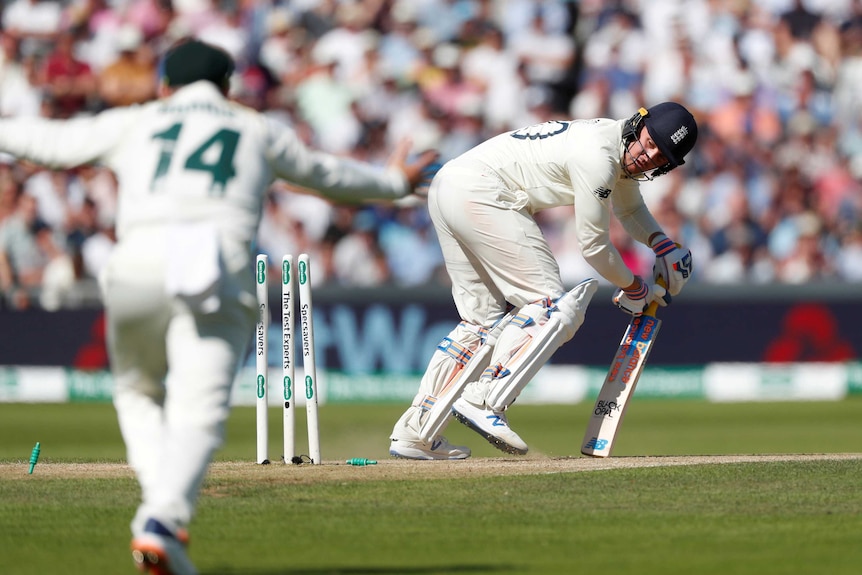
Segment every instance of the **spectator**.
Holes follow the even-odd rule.
[[[101,71],[98,78],[98,95],[107,107],[124,106],[145,102],[153,98],[156,92],[156,73],[155,56],[150,46],[144,43],[144,36],[140,29],[132,25],[126,25],[119,32],[117,38],[118,57]]]
[[[766,244],[766,235],[758,222],[752,219],[747,197],[743,188],[738,188],[732,191],[727,199],[727,222],[713,233],[711,239],[713,251],[719,255],[735,246],[749,245],[753,250]]]
[[[622,117],[632,109],[669,99],[683,102],[694,113],[705,132],[683,180],[672,176],[644,186],[663,223],[678,229],[702,263],[716,261],[695,271],[696,282],[818,281],[823,278],[859,281],[851,270],[858,252],[857,227],[862,218],[862,132],[862,1],[733,3],[666,1],[656,3],[541,0],[513,0],[502,3],[479,0],[309,0],[223,3],[219,0],[72,0],[65,2],[14,0],[5,4],[0,42],[0,115],[63,117],[148,98],[155,61],[149,60],[135,75],[127,67],[117,75],[138,80],[108,81],[117,71],[105,69],[114,62],[129,62],[117,43],[131,26],[141,32],[139,53],[166,46],[180,33],[203,35],[241,55],[233,98],[293,125],[306,143],[368,162],[380,162],[380,149],[409,134],[423,147],[436,147],[445,160],[506,129],[561,117]],[[98,169],[84,168],[69,176],[0,168],[0,191],[4,178],[38,196],[39,216],[60,237],[71,234],[66,249],[84,278],[81,248],[84,237],[103,236],[113,226],[115,182]],[[330,272],[315,274],[314,282],[334,281],[331,259],[339,240],[360,233],[333,222],[341,215],[301,194],[286,194],[290,214],[301,213],[286,230],[263,224],[260,245],[283,246],[296,241],[318,254]],[[400,247],[430,248],[437,239],[420,224],[428,214],[421,204],[374,221],[387,266],[379,281],[409,282],[428,273],[429,265],[406,270]],[[562,240],[553,242],[564,272],[578,269],[583,259]],[[799,214],[811,214],[820,222],[816,242],[801,232]],[[134,85],[142,87],[140,96],[110,96],[108,86]],[[549,237],[564,238],[568,231],[551,218],[541,218]],[[82,235],[83,198],[99,224]]]
[[[57,232],[64,235],[69,232],[82,207],[85,193],[79,181],[71,171],[56,171],[36,169],[23,185],[25,193],[35,198],[38,206],[38,218],[44,222]]]
[[[441,44],[435,48],[433,57],[434,65],[444,72],[444,76],[441,81],[423,88],[423,94],[434,108],[444,114],[453,115],[459,114],[473,106],[481,105],[482,97],[482,88],[466,79],[463,74],[461,61],[463,56],[463,50],[454,44]]]
[[[780,15],[780,25],[786,28],[793,39],[806,41],[810,39],[814,31],[821,21],[821,16],[807,9],[804,0],[793,0],[791,8]]]
[[[808,211],[795,217],[793,223],[795,230],[796,237],[786,256],[779,261],[777,272],[777,277],[781,282],[791,284],[801,284],[830,278],[835,272],[826,260],[820,247],[822,228],[822,223],[817,215]]]
[[[719,138],[728,146],[742,150],[748,150],[751,143],[767,147],[776,143],[783,133],[780,119],[773,109],[758,99],[756,81],[750,73],[742,72],[732,82],[730,98],[714,107],[709,117],[708,126],[713,134]]]
[[[356,211],[349,231],[334,244],[333,257],[333,265],[334,279],[338,284],[368,287],[387,283],[391,278],[384,253],[379,244],[376,230],[378,226],[372,211],[368,210]]]
[[[563,98],[563,84],[576,56],[576,49],[573,38],[567,33],[547,31],[542,11],[537,11],[531,20],[531,26],[519,34],[512,38],[512,48],[514,55],[526,65],[527,76],[531,83],[543,88],[554,98]]]
[[[402,1],[395,3],[389,17],[385,22],[384,32],[379,42],[378,52],[380,60],[380,65],[386,73],[400,77],[410,77],[413,73],[421,59],[422,39],[417,38],[418,34],[428,33],[427,29],[419,29],[417,21],[417,13],[411,2]]]
[[[435,233],[426,212],[415,208],[406,208],[393,211],[380,226],[379,243],[386,257],[387,267],[391,270],[392,280],[397,286],[421,286],[445,278],[442,255]]]
[[[290,85],[295,83],[289,80],[298,72],[300,66],[298,49],[306,40],[304,31],[296,25],[295,18],[291,12],[285,9],[273,11],[269,19],[269,35],[263,40],[259,54],[259,62],[272,75]]]
[[[330,62],[334,64],[333,75],[338,82],[342,83],[356,75],[358,69],[364,65],[363,60],[368,40],[367,27],[372,15],[367,13],[359,3],[351,2],[341,2],[335,12],[335,26],[323,34],[315,44],[314,55],[319,62]]]
[[[358,142],[360,135],[360,125],[351,109],[355,98],[346,86],[337,81],[335,76],[338,62],[333,55],[324,53],[313,53],[314,64],[308,75],[296,85],[295,92],[298,111],[302,118],[309,123],[317,138],[317,143],[323,150],[334,153],[346,154]]]
[[[309,0],[301,3],[299,20],[301,28],[307,32],[314,39],[318,39],[330,30],[336,26],[336,11],[339,4],[338,0]]]
[[[430,1],[418,2],[417,17],[421,26],[430,29],[437,40],[441,43],[453,42],[457,40],[465,24],[479,15],[479,2],[475,0],[442,0],[440,1]]]
[[[20,41],[12,34],[0,31],[0,116],[35,116],[39,114],[41,94],[40,90],[31,83],[33,58],[23,59],[20,50]]]
[[[129,0],[123,14],[126,24],[138,29],[142,32],[145,39],[151,39],[162,35],[167,32],[171,19],[175,16],[174,5],[182,3],[166,0]]]
[[[18,180],[13,172],[13,167],[7,162],[5,156],[0,163],[0,226],[9,217],[15,213],[20,187]]]
[[[862,224],[856,224],[842,239],[841,249],[837,258],[837,272],[839,277],[845,281],[854,282],[862,282]]]
[[[58,242],[52,229],[44,222],[37,219],[31,229],[36,245],[40,252],[44,265],[39,284],[39,303],[41,307],[49,311],[56,311],[65,303],[74,287],[76,276],[74,265],[71,257]]]
[[[39,83],[54,103],[54,112],[58,118],[69,118],[85,110],[92,95],[96,84],[96,79],[89,66],[74,54],[75,38],[71,32],[63,32],[58,35],[54,51],[46,58],[42,67],[39,71]]]
[[[251,38],[242,21],[242,13],[238,6],[229,3],[213,10],[213,16],[203,23],[197,31],[196,35],[199,39],[220,47],[228,52],[236,61],[243,63],[245,67],[251,66],[257,55],[249,52]]]
[[[301,242],[298,238],[298,234],[302,233],[298,221],[292,216],[290,211],[282,207],[283,196],[270,191],[266,196],[259,228],[257,243],[259,251],[269,256],[274,262],[286,254],[302,254]]]
[[[33,302],[33,293],[41,284],[46,260],[36,241],[36,233],[47,226],[37,218],[38,208],[36,199],[17,188],[15,195],[15,211],[0,223],[0,287],[6,299],[6,303],[14,308],[28,308]]]
[[[62,8],[60,2],[45,0],[13,0],[4,7],[2,14],[3,29],[14,37],[27,41],[48,42],[54,39],[60,29],[61,24]],[[30,49],[37,49],[35,43]]]
[[[483,123],[495,133],[517,128],[515,123],[525,103],[515,96],[525,86],[519,74],[518,61],[514,54],[504,48],[505,39],[499,29],[490,25],[484,27],[480,42],[466,52],[461,63],[464,78],[478,88],[482,94]]]

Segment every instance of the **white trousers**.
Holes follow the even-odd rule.
[[[506,314],[508,303],[518,308],[546,297],[556,299],[564,293],[558,264],[538,225],[526,208],[526,194],[507,190],[502,181],[490,171],[483,172],[479,165],[473,171],[447,165],[438,173],[431,186],[428,199],[429,212],[436,229],[452,287],[453,298],[460,317],[469,323],[487,328]]]
[[[479,346],[476,328],[490,328],[508,313],[509,304],[519,309],[531,303],[547,299],[556,300],[564,291],[557,262],[537,223],[529,212],[525,194],[508,190],[497,175],[477,164],[474,169],[446,165],[435,177],[429,190],[428,205],[452,284],[452,295],[459,315],[469,326],[457,326],[448,336],[457,346],[474,352]],[[461,368],[456,358],[439,350],[432,356],[413,402],[395,425],[390,438],[417,441],[427,398],[438,398]]]
[[[214,452],[222,444],[225,424],[228,417],[231,386],[240,360],[253,334],[256,315],[252,263],[233,274],[223,273],[211,291],[219,296],[220,306],[207,314],[193,301],[167,294],[165,287],[171,246],[163,230],[155,230],[150,234],[140,234],[116,246],[102,280],[108,328],[108,345],[115,384],[114,402],[129,461],[142,488],[142,502],[132,523],[133,534],[137,534],[148,517],[154,517],[171,526],[184,528],[192,518],[201,485]]]

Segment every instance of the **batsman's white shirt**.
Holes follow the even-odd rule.
[[[308,150],[292,130],[248,108],[227,101],[211,83],[199,82],[180,89],[170,98],[138,106],[112,109],[91,117],[62,121],[26,118],[0,120],[0,150],[57,169],[98,162],[114,171],[119,185],[117,232],[118,240],[101,280],[107,313],[112,369],[115,381],[114,400],[130,461],[141,483],[144,498],[132,527],[138,531],[147,517],[156,517],[171,525],[183,526],[191,519],[197,491],[212,454],[221,442],[229,408],[230,387],[239,361],[253,333],[256,313],[252,251],[266,191],[273,180],[280,177],[339,201],[402,197],[409,192],[405,175]]]
[[[495,136],[449,162],[440,170],[429,191],[429,210],[434,221],[453,284],[453,297],[462,319],[485,327],[503,315],[507,302],[518,307],[545,297],[559,297],[563,292],[558,265],[532,214],[551,207],[574,205],[576,233],[583,256],[596,271],[617,287],[631,284],[634,277],[610,239],[610,218],[613,213],[633,239],[648,245],[650,234],[662,230],[644,203],[637,181],[627,178],[621,165],[623,120],[595,119],[547,122]]]

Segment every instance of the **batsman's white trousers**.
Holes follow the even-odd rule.
[[[537,223],[527,209],[527,197],[523,192],[508,190],[497,175],[478,164],[474,169],[448,165],[443,167],[433,181],[429,190],[428,205],[452,284],[453,299],[460,317],[470,323],[487,328],[506,314],[508,303],[518,308],[547,297],[555,299],[565,293],[557,262]]]
[[[507,314],[509,304],[519,309],[539,300],[557,300],[564,292],[557,262],[537,223],[529,212],[526,193],[509,190],[496,174],[479,164],[466,168],[463,163],[459,167],[448,163],[436,175],[429,189],[428,205],[452,284],[453,299],[460,316],[469,326],[457,326],[447,337],[459,347],[475,354],[481,345],[475,328],[491,328]],[[453,355],[438,350],[432,357],[412,403],[395,425],[390,438],[400,440],[427,441],[444,428],[452,401],[444,403],[440,400],[449,382],[458,376],[462,364]]]
[[[235,273],[223,273],[216,280],[211,291],[221,301],[218,309],[205,312],[193,301],[167,293],[165,285],[174,246],[163,228],[153,228],[152,233],[135,233],[117,245],[102,278],[108,328],[108,342],[114,381],[114,402],[129,461],[137,476],[142,489],[142,502],[132,523],[132,532],[136,531],[148,517],[155,517],[169,525],[184,527],[192,518],[201,483],[213,454],[223,441],[224,425],[228,417],[231,386],[240,360],[253,333],[256,319],[252,264],[233,260]]]

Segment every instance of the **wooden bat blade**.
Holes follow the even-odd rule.
[[[621,341],[599,393],[582,443],[581,454],[594,457],[609,457],[620,428],[629,400],[633,393],[662,322],[654,316],[654,309],[652,314],[646,313],[631,320]]]

